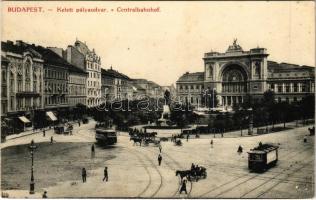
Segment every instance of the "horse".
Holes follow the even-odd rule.
[[[176,170],[176,176],[180,175],[181,180],[185,177],[187,177],[191,175],[191,170],[186,170],[180,171],[182,170]]]
[[[129,139],[134,141],[134,145],[138,143],[139,143],[141,147],[142,139],[140,138],[134,138],[132,137]]]

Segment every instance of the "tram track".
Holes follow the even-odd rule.
[[[244,197],[254,191],[268,183],[269,183],[277,177],[285,174],[281,173],[279,174],[274,176],[255,187],[248,191],[242,195],[241,194],[240,198]],[[255,197],[257,198],[261,196],[272,189],[274,187],[279,184],[284,180],[290,176],[292,174],[305,167],[306,163],[305,165],[303,165],[293,170],[292,169],[292,173],[286,174],[285,178],[281,179],[281,181],[278,181],[277,184],[273,184],[273,186],[272,187],[268,187],[270,188],[259,195]],[[310,164],[308,163],[312,161],[310,161],[306,164]]]
[[[168,162],[165,158],[164,160],[164,162],[168,167],[168,168],[175,172],[177,169],[181,169],[183,168],[182,165],[173,158],[168,154],[164,152],[162,152],[163,156],[166,158],[167,157],[172,162]],[[179,180],[177,190],[169,197],[173,197],[172,198],[176,196],[180,190],[181,186],[181,179],[179,176]],[[191,180],[190,183],[190,187],[189,191],[187,195],[189,197],[192,190],[192,189],[193,184]],[[147,148],[147,150],[151,152],[156,153],[154,150]],[[175,166],[172,166],[173,165]]]
[[[232,183],[237,182],[241,179],[246,177],[250,175],[249,174],[245,174],[245,175],[238,177],[235,179],[233,179],[222,184],[221,185],[214,188],[206,192],[205,192],[201,195],[198,197],[202,197],[223,187]],[[241,182],[234,185],[235,186],[230,187],[222,192],[221,192],[214,197],[219,197],[220,195],[230,191],[234,189],[237,186],[241,184],[243,184],[261,175],[262,174],[258,174],[253,176]],[[309,150],[311,147],[307,148],[306,147],[303,151],[297,152],[293,152],[289,153],[286,157],[288,158],[290,154],[295,153],[291,158],[292,158],[304,152],[305,151]],[[231,169],[234,169],[234,167],[231,167]],[[282,172],[278,174],[282,174],[284,172]],[[271,179],[267,180],[270,181],[270,180]],[[294,161],[293,164],[295,163]]]
[[[155,196],[159,191],[162,188],[163,184],[163,178],[159,170],[156,166],[154,162],[145,154],[140,152],[141,151],[136,150],[134,151],[140,154],[144,157],[146,158],[146,160],[150,162],[152,167],[153,167],[159,176],[160,178],[160,180],[158,188],[155,191],[154,189],[154,193],[150,195],[150,198],[156,197]],[[150,188],[148,187],[145,191],[144,193]]]
[[[149,188],[151,184],[152,180],[152,178],[150,173],[147,167],[143,161],[137,153],[130,151],[133,155],[134,154],[141,163],[143,167],[147,173],[147,174],[149,178],[148,183],[144,189],[137,195],[135,196],[137,197],[141,197]]]
[[[266,183],[270,182],[273,178],[278,177],[278,176],[283,174],[285,173],[281,172],[279,173],[271,178],[270,178],[266,181],[264,182]],[[304,150],[300,152],[296,152],[291,158],[293,158],[298,155],[299,155],[303,152],[309,149],[304,149]],[[259,177],[260,177],[261,174],[256,175],[255,177],[253,177],[242,183],[240,184],[243,184],[249,181],[254,178]],[[235,189],[235,187],[231,187],[229,190],[225,190],[225,193],[234,189]],[[248,194],[248,192],[244,194],[239,198],[241,198],[245,196],[247,194]],[[286,169],[289,170],[291,166],[291,165]],[[295,162],[291,163],[294,164],[295,164]],[[217,197],[220,195],[215,196]],[[260,187],[259,185],[258,187]],[[222,192],[221,194],[223,194]]]

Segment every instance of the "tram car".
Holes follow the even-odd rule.
[[[265,171],[269,168],[276,165],[276,164],[278,160],[278,148],[280,147],[270,144],[261,144],[260,142],[259,146],[256,147],[248,152],[248,166],[249,170],[254,171]]]
[[[117,134],[115,130],[113,129],[97,128],[96,131],[95,137],[97,141],[99,144],[112,145],[116,143],[117,143]]]

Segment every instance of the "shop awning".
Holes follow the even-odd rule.
[[[49,111],[50,112],[46,112],[46,114],[49,118],[51,121],[57,121],[57,117],[55,116],[53,112]]]
[[[29,122],[31,121],[24,116],[20,116],[22,117],[17,117],[24,123],[31,123]]]

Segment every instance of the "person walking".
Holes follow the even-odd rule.
[[[104,175],[103,182],[105,179],[107,183],[108,179],[108,171],[106,166],[104,169]]]
[[[78,120],[78,125],[80,128],[80,124],[81,126],[80,120]]]
[[[304,143],[307,143],[307,137],[305,135],[303,139]]]
[[[51,136],[50,143],[53,144],[53,140],[54,142],[53,137],[53,136]]]
[[[181,187],[180,190],[180,194],[184,191],[186,195],[187,193],[186,184],[187,180],[185,176],[182,181]]]
[[[44,191],[43,196],[42,194],[42,198],[47,198],[47,191]]]
[[[95,153],[95,147],[93,143],[91,147],[91,152],[94,153]]]
[[[43,137],[45,137],[46,136],[45,127],[43,130]]]
[[[188,143],[189,137],[189,132],[187,135],[187,139],[186,137]]]
[[[161,154],[162,148],[162,147],[160,143],[159,144],[159,150]]]
[[[86,169],[84,168],[82,168],[82,177],[83,183],[86,182],[87,172],[86,174]]]
[[[158,157],[158,161],[159,167],[161,165],[162,157],[159,153]]]
[[[211,140],[210,145],[211,143],[211,148],[213,148],[213,140]]]

